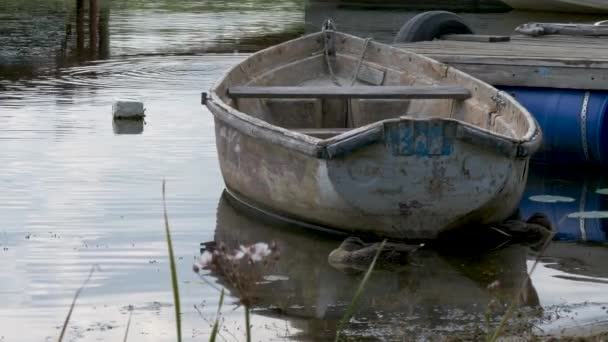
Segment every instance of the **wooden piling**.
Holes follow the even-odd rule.
[[[110,37],[109,30],[110,10],[108,2],[102,2],[100,6],[99,17],[99,47],[98,58],[103,59],[109,58],[110,54]]]
[[[98,48],[99,44],[99,34],[98,30],[99,26],[99,4],[98,0],[89,0],[89,53],[92,58],[97,55]]]
[[[84,21],[85,17],[84,12],[84,0],[76,0],[76,53],[81,56],[85,46],[85,40]]]

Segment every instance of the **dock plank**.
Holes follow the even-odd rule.
[[[553,35],[534,37],[515,35],[509,41],[495,42],[468,40],[469,41],[443,40],[394,44],[398,47],[433,58],[457,68],[494,85],[545,87],[558,87],[576,89],[606,89],[608,77],[608,37],[580,37]]]
[[[463,41],[486,42],[501,42],[510,41],[511,37],[509,36],[487,35],[465,34],[448,34],[440,37],[442,40],[459,41]]]

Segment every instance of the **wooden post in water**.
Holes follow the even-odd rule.
[[[76,53],[79,59],[81,60],[85,46],[84,18],[85,20],[84,11],[84,0],[76,0]]]
[[[89,0],[89,51],[90,57],[95,57],[97,54],[99,43],[99,34],[98,30],[99,26],[99,15],[98,17],[99,9],[99,5],[98,0]]]
[[[99,51],[98,58],[103,59],[109,58],[110,54],[110,37],[109,30],[110,10],[109,5],[107,1],[102,1],[100,6],[99,19]]]

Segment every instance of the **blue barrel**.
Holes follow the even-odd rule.
[[[511,87],[499,87],[510,94],[532,113],[541,126],[544,136],[543,146],[534,157],[537,161],[552,163],[584,162],[592,164],[608,165],[608,119],[605,119],[608,108],[608,91],[591,91],[549,88]]]
[[[575,170],[562,168],[557,170],[553,166],[541,165],[532,165],[530,171],[524,195],[519,206],[521,215],[525,219],[538,212],[546,214],[556,230],[555,240],[608,242],[608,219],[591,217],[575,216],[581,212],[590,213],[608,213],[608,196],[597,192],[602,189],[608,189],[608,177],[600,172]]]

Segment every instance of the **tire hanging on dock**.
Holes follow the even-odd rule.
[[[463,18],[451,12],[443,11],[429,11],[418,14],[405,23],[401,28],[394,40],[394,43],[398,43],[424,41],[429,41],[447,34],[473,34],[473,30],[466,24]]]

